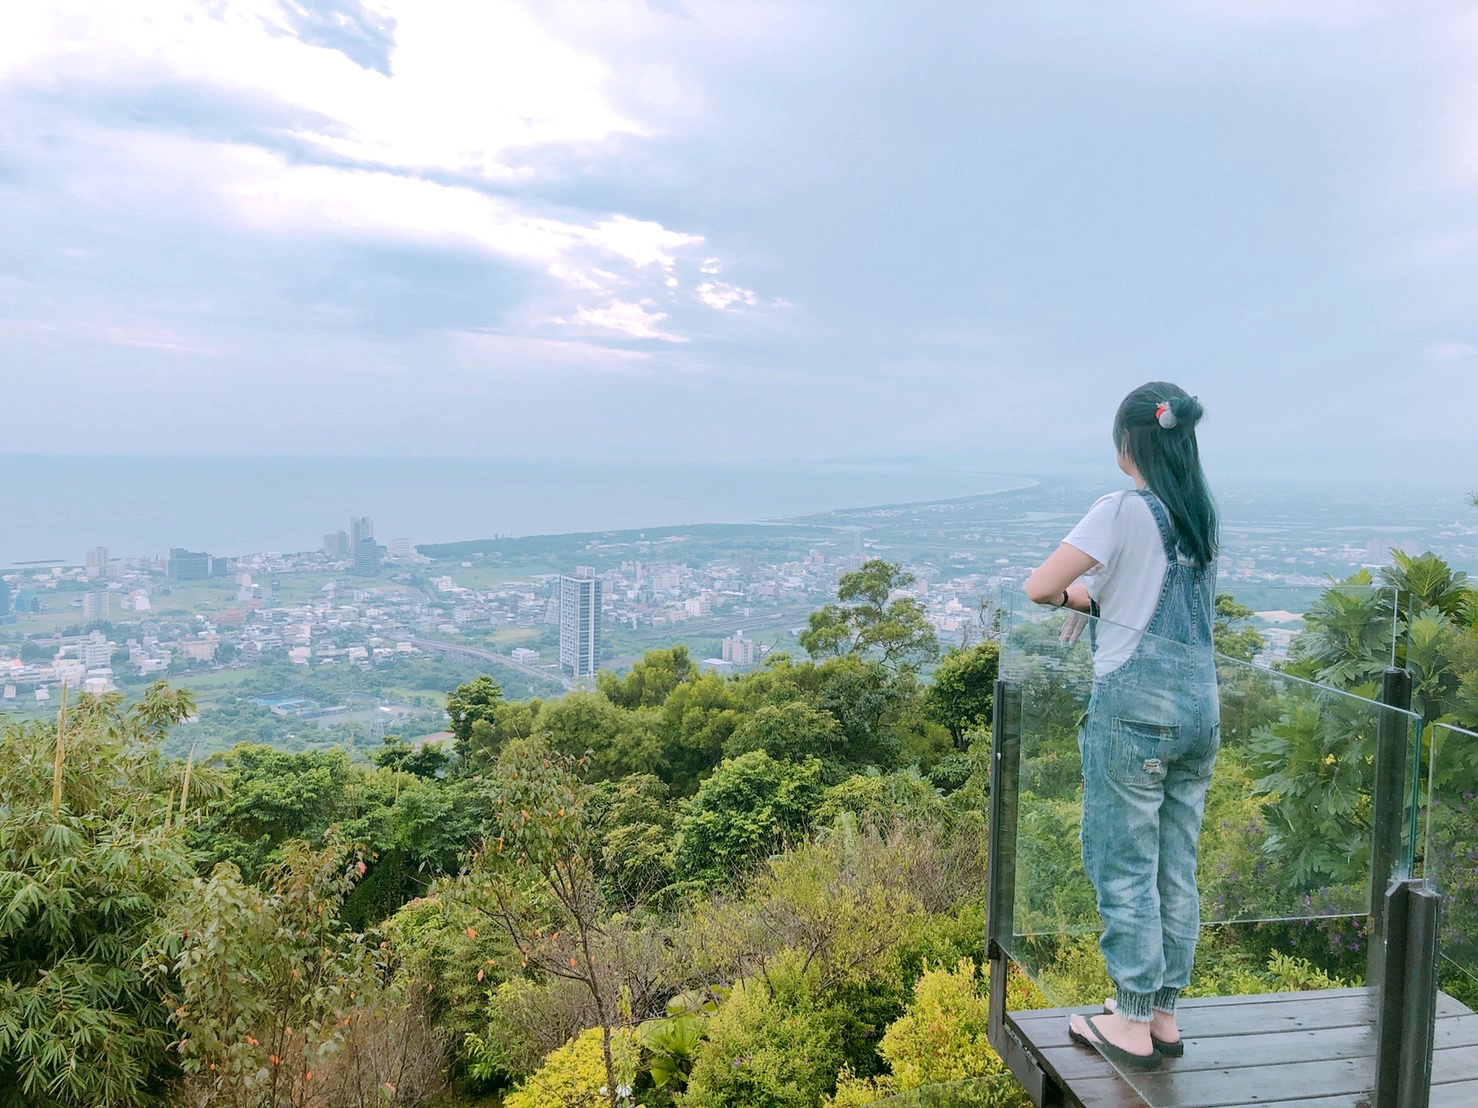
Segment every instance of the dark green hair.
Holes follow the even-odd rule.
[[[1204,412],[1199,400],[1170,382],[1150,382],[1132,391],[1121,403],[1114,419],[1113,434],[1116,449],[1134,462],[1150,491],[1166,506],[1180,549],[1203,566],[1216,558],[1219,545],[1217,513],[1202,469],[1195,429]]]

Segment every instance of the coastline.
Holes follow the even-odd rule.
[[[83,563],[86,550],[104,546],[112,558],[160,557],[176,546],[227,557],[318,549],[324,534],[346,528],[350,515],[369,515],[380,543],[408,536],[419,546],[469,542],[468,535],[529,538],[710,525],[762,526],[851,512],[974,499],[1034,487],[1033,477],[960,467],[869,463],[747,463],[676,466],[653,462],[595,464],[489,460],[135,458],[10,456],[0,485],[0,516],[11,524],[0,530],[0,566],[12,571]]]

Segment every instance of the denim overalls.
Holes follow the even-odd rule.
[[[1087,716],[1079,735],[1084,779],[1082,853],[1104,928],[1100,944],[1109,975],[1116,985],[1118,1011],[1127,1019],[1149,1021],[1153,1010],[1173,1011],[1180,991],[1188,982],[1200,923],[1196,877],[1198,841],[1207,789],[1220,739],[1219,704],[1212,641],[1215,565],[1199,566],[1180,557],[1165,509],[1153,494],[1140,490],[1160,532],[1169,564],[1154,614],[1135,652],[1120,666],[1095,680]]]

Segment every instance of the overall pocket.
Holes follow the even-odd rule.
[[[1115,717],[1111,722],[1111,740],[1108,770],[1111,777],[1122,784],[1138,786],[1157,785],[1165,780],[1168,758],[1175,750],[1179,732],[1179,724],[1153,724]]]

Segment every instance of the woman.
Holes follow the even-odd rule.
[[[1082,853],[1104,928],[1099,944],[1117,993],[1102,1015],[1071,1017],[1070,1037],[1128,1068],[1154,1069],[1162,1056],[1184,1052],[1174,1013],[1178,994],[1188,982],[1200,922],[1195,862],[1205,796],[1219,742],[1219,706],[1212,644],[1217,518],[1200,463],[1195,427],[1204,412],[1198,400],[1170,383],[1152,382],[1130,392],[1118,409],[1112,430],[1120,467],[1137,488],[1102,497],[1025,584],[1032,601],[1096,615],[1093,694],[1079,738],[1083,767]]]

